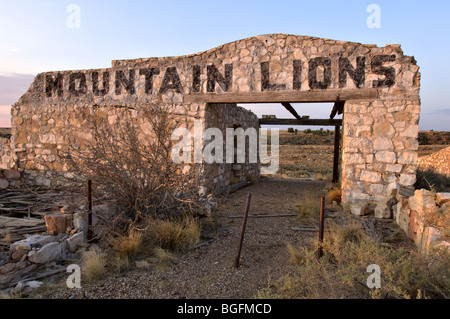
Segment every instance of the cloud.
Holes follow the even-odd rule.
[[[27,90],[34,79],[35,75],[29,74],[11,74],[7,75],[0,75],[0,105],[11,105],[18,101],[18,100]]]

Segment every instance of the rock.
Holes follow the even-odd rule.
[[[38,281],[29,281],[25,283],[21,281],[14,287],[14,288],[9,291],[10,296],[13,297],[17,298],[21,298],[29,296],[32,291],[40,287],[43,283],[44,282]]]
[[[78,245],[84,242],[85,238],[84,236],[84,232],[80,232],[73,235],[65,241],[67,242],[69,251],[72,252],[76,251],[78,249]]]
[[[47,232],[52,235],[56,235],[65,232],[67,227],[72,225],[71,224],[72,219],[70,214],[53,213],[55,214],[46,215],[45,218],[45,223],[47,228]]]
[[[79,229],[79,230],[83,232],[87,232],[87,218],[85,214],[83,213],[75,213],[72,215],[73,221],[73,228]]]
[[[0,189],[4,189],[8,188],[9,184],[8,180],[4,178],[0,178]]]
[[[9,274],[1,276],[0,277],[0,284],[5,284],[9,283],[14,279],[15,275],[13,274]]]
[[[358,201],[353,203],[350,205],[350,210],[353,215],[360,216],[366,215],[370,213],[371,211],[370,206],[369,208],[368,202],[362,201]]]
[[[1,266],[0,269],[0,274],[4,274],[3,275],[8,273],[15,269],[15,263],[8,263],[6,264]]]
[[[410,197],[408,200],[409,205],[410,209],[415,211],[422,215],[424,213],[429,210],[430,210],[434,209],[436,205],[435,202],[435,197],[433,193],[427,190],[423,189],[419,189],[414,192],[414,196]]]
[[[389,196],[389,197],[384,198],[379,200],[374,211],[375,213],[375,218],[386,219],[388,219],[392,217],[392,213],[393,209],[392,207],[395,203],[395,199],[394,198]]]
[[[53,240],[52,236],[44,235],[34,235],[27,237],[28,238],[16,242],[10,245],[10,255],[11,255],[15,252],[20,249],[27,250],[29,251],[33,248],[39,248],[52,241]]]
[[[135,263],[136,267],[139,268],[148,268],[150,265],[147,261],[143,260],[144,261],[140,261],[136,260]]]
[[[40,264],[45,264],[58,259],[62,256],[63,253],[61,244],[57,242],[52,242],[43,246],[41,249],[37,250],[33,250],[28,253],[28,260],[33,263]]]
[[[23,282],[19,282],[16,286],[9,291],[10,296],[14,298],[19,298],[23,295],[21,293],[24,288],[25,288],[25,284]]]
[[[7,180],[15,179],[20,179],[21,175],[17,170],[7,169],[3,172],[3,173]]]
[[[421,252],[425,254],[428,254],[433,247],[434,247],[442,241],[442,234],[437,228],[433,227],[425,227],[420,248]]]
[[[450,193],[448,192],[444,193],[437,193],[436,196],[439,203],[442,204],[448,202],[450,202]]]
[[[26,256],[31,249],[23,249],[22,247],[18,247],[15,252],[11,255],[12,260],[15,261],[20,261],[22,260],[24,256]]]
[[[39,281],[29,281],[25,283],[25,286],[21,293],[21,297],[25,297],[31,294],[32,291],[38,288],[43,285],[43,282]]]

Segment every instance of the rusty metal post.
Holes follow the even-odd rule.
[[[239,240],[239,242],[237,254],[235,258],[234,267],[237,268],[239,267],[240,256],[243,242],[246,224],[249,210],[251,197],[251,195],[249,192],[247,199],[246,205],[243,217],[241,228]]]
[[[87,183],[88,195],[88,227],[87,240],[91,240],[93,238],[92,221],[92,181],[90,180],[89,179]]]
[[[325,198],[323,197],[321,197],[320,207],[319,226],[319,239],[317,256],[319,260],[323,255],[323,247],[324,227],[324,216]]]

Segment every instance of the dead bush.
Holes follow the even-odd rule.
[[[80,110],[84,123],[79,131],[73,131],[68,134],[71,138],[70,148],[64,156],[69,168],[76,176],[86,180],[92,180],[94,185],[103,192],[116,200],[120,209],[118,215],[112,217],[110,221],[114,223],[115,230],[126,234],[141,223],[147,216],[168,218],[167,217],[194,215],[200,207],[198,203],[198,187],[196,183],[195,169],[191,166],[187,171],[171,160],[171,150],[172,142],[170,138],[176,123],[170,116],[169,112],[158,104],[149,104],[141,108],[134,108],[117,107],[113,110],[97,107]]]

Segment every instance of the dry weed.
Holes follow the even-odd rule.
[[[413,298],[446,298],[449,294],[450,289],[449,278],[449,253],[441,253],[434,264],[427,263],[418,255],[400,248],[396,249],[384,247],[368,237],[356,223],[343,226],[335,226],[330,232],[326,233],[323,245],[324,255],[319,261],[317,257],[317,240],[306,247],[295,247],[289,244],[287,248],[290,254],[292,262],[298,265],[298,274],[282,278],[277,292],[281,298]],[[381,289],[369,289],[366,282],[369,275],[367,267],[372,264],[377,264],[381,270]]]
[[[309,194],[307,194],[296,207],[298,208],[298,216],[303,219],[314,219],[318,218],[320,211],[320,199],[314,197]]]
[[[98,250],[94,250],[92,251],[88,251],[84,253],[83,257],[82,274],[86,279],[88,281],[95,281],[99,279],[104,275],[105,271],[106,260],[103,254]]]
[[[196,244],[199,240],[201,232],[200,226],[196,220],[188,215],[183,218],[171,219],[150,219],[148,222],[148,226],[145,232],[145,238],[150,247],[157,247],[174,252],[182,252],[187,250]]]

